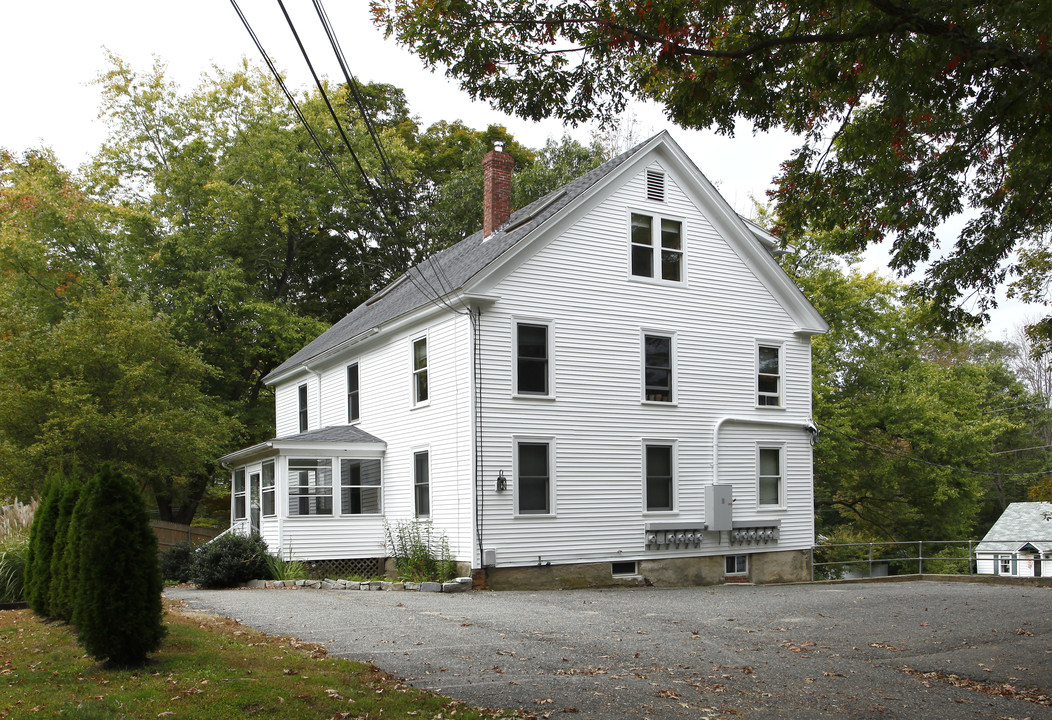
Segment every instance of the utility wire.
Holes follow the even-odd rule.
[[[350,154],[362,177],[368,192],[373,201],[378,203],[378,198],[374,192],[372,182],[357,156],[331,103],[324,88],[324,85],[316,72],[291,18],[282,0],[277,1],[305,61],[318,88],[322,98]]]
[[[357,202],[351,189],[310,125],[292,94],[288,89],[280,73],[263,47],[247,18],[241,10],[236,0],[231,0],[232,5],[247,31],[263,58],[286,98],[294,110],[299,120],[317,148],[324,162],[337,179],[352,202]]]
[[[925,465],[958,472],[991,477],[1008,477],[1041,476],[1049,475],[1052,470],[1048,470],[1041,472],[1017,473],[999,473],[974,470],[937,463],[896,451],[867,441],[825,424],[815,422],[824,429],[871,448],[885,454],[898,457]]]

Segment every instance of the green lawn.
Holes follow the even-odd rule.
[[[523,713],[475,708],[429,692],[409,688],[374,667],[362,663],[327,657],[323,647],[284,637],[271,637],[225,618],[195,613],[169,605],[166,614],[167,639],[145,668],[134,671],[105,669],[82,653],[69,626],[41,621],[28,610],[0,611],[0,718],[37,718],[57,716],[87,720],[106,720],[120,718],[160,718],[214,720],[243,720],[247,715],[279,720],[412,718],[454,720],[526,717]]]

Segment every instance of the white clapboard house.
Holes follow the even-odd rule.
[[[276,396],[276,438],[221,458],[232,471],[234,531],[259,530],[272,550],[304,560],[344,562],[386,557],[384,523],[422,519],[446,537],[461,569],[498,587],[651,582],[662,584],[795,580],[807,577],[806,551],[813,544],[811,377],[810,339],[828,325],[774,260],[774,238],[738,216],[668,134],[663,132],[525,208],[509,212],[511,156],[497,149],[485,156],[485,229],[412,268],[268,374]]]
[[[1032,577],[1052,577],[1052,503],[1042,502],[1016,502],[1010,504],[976,547],[976,571],[980,574]]]

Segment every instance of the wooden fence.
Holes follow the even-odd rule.
[[[150,520],[151,525],[157,537],[159,550],[162,553],[174,546],[189,540],[194,545],[198,545],[212,539],[223,531],[210,528],[196,527],[157,520]]]

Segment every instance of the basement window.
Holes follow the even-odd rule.
[[[748,571],[748,555],[743,554],[741,555],[729,555],[725,556],[725,575],[747,575]]]
[[[611,572],[613,577],[623,577],[638,576],[638,561],[620,561],[620,562],[611,562]]]

